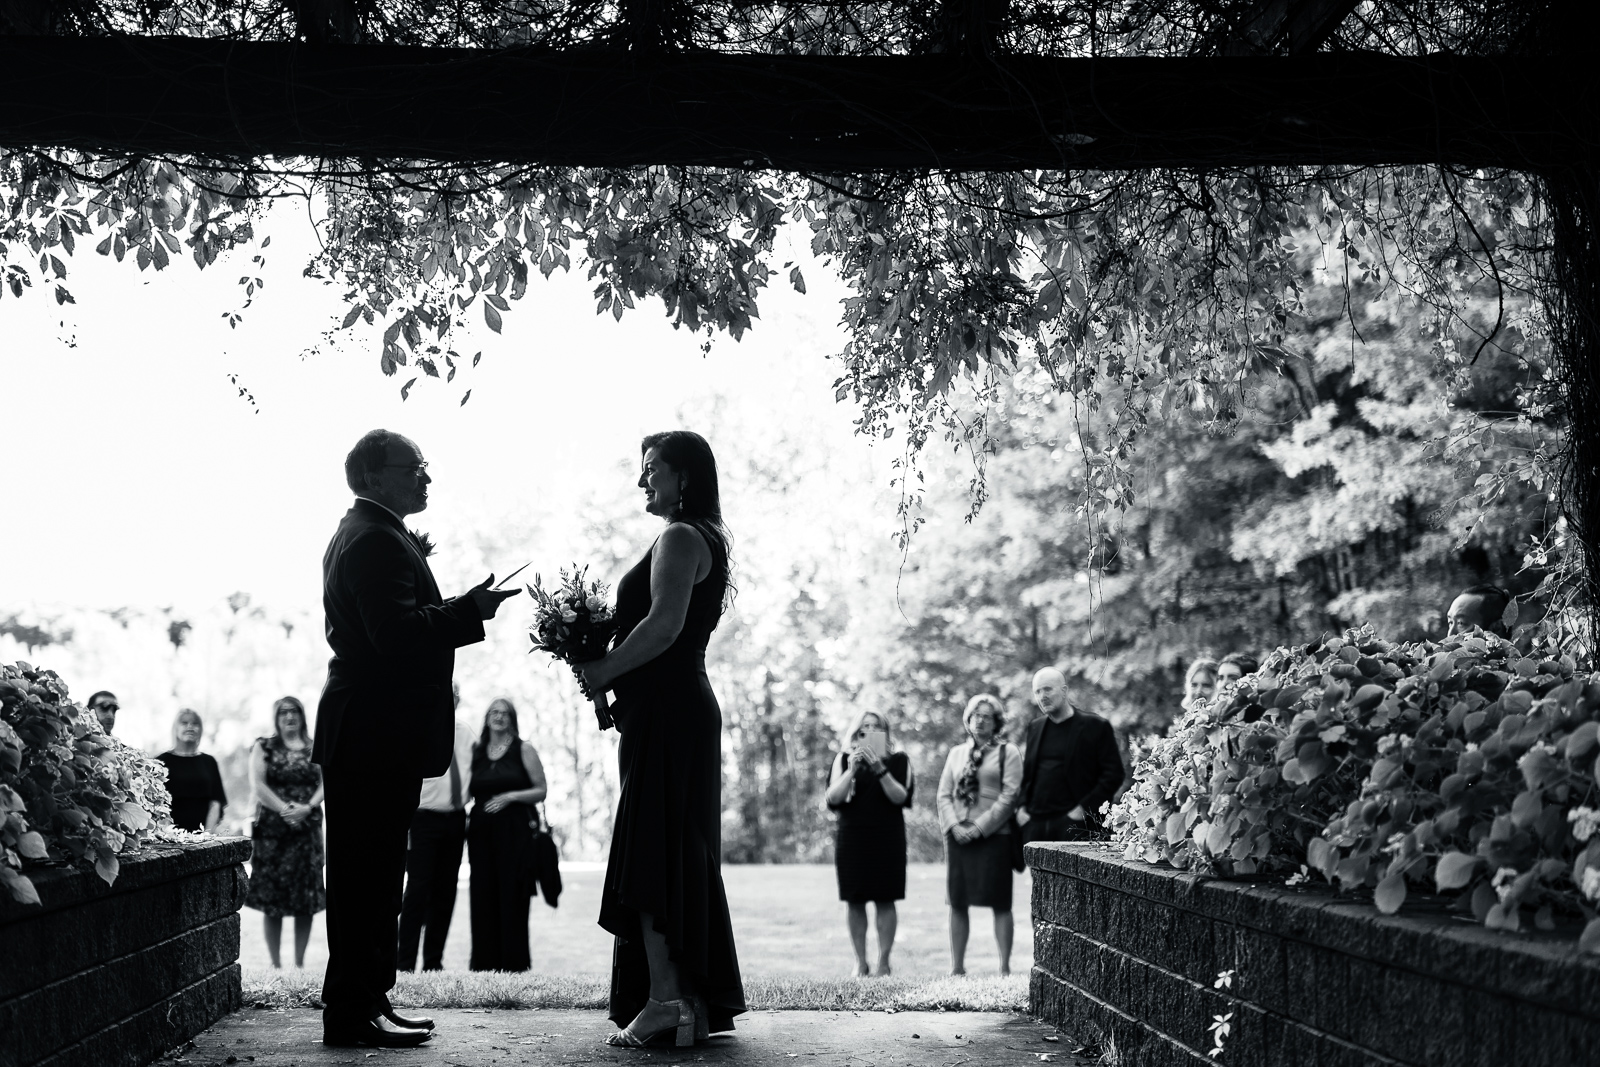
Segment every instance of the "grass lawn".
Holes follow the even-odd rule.
[[[1017,875],[1015,893],[1016,932],[1011,979],[997,978],[998,961],[988,909],[974,909],[966,979],[950,979],[943,865],[914,863],[908,870],[907,899],[900,902],[892,979],[858,980],[850,977],[854,960],[845,925],[845,905],[838,900],[832,865],[801,865],[728,865],[723,870],[749,1003],[762,1008],[865,1008],[1002,1010],[1023,1007],[1032,952],[1028,873]],[[534,968],[530,975],[490,975],[469,973],[470,931],[466,863],[445,953],[443,974],[403,977],[395,999],[412,1004],[466,1007],[603,1007],[611,956],[611,938],[595,924],[604,868],[597,864],[568,864],[563,869],[565,888],[557,910],[535,900],[529,924]],[[285,972],[271,972],[258,913],[245,909],[241,950],[247,999],[299,1004],[316,992],[327,957],[322,920],[317,918],[304,973],[292,970],[291,922],[284,923]]]

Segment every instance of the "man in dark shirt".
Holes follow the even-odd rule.
[[[1083,839],[1099,828],[1098,808],[1113,797],[1125,774],[1113,729],[1104,718],[1079,710],[1067,699],[1065,677],[1058,669],[1047,667],[1037,672],[1033,681],[1034,698],[1042,713],[1027,729],[1023,779],[1016,817],[1027,842]]]

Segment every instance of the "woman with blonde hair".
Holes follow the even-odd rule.
[[[215,757],[198,751],[204,733],[201,718],[192,708],[179,710],[173,725],[173,747],[156,758],[168,768],[167,788],[172,799],[172,816],[174,825],[183,830],[214,832],[220,823],[227,799]]]
[[[1009,834],[1014,832],[1011,818],[1018,802],[1024,769],[1021,751],[999,739],[1004,725],[1004,710],[999,698],[985,693],[969,700],[962,717],[968,739],[950,751],[940,781],[937,800],[939,822],[945,835],[952,974],[965,974],[965,954],[970,932],[969,907],[991,907],[1001,972],[1008,975],[1014,932],[1012,909],[1013,874]]]
[[[1186,671],[1184,696],[1180,704],[1185,711],[1192,710],[1198,703],[1211,701],[1216,693],[1219,668],[1218,660],[1208,657],[1197,658]]]
[[[912,802],[914,783],[908,755],[893,750],[888,719],[882,712],[864,710],[856,716],[845,735],[846,748],[834,759],[825,801],[837,815],[835,862],[840,899],[847,903],[847,923],[855,955],[857,976],[891,974],[890,957],[897,929],[897,901],[905,898],[907,852],[904,812]],[[866,903],[875,905],[878,954],[876,971],[868,968]]]

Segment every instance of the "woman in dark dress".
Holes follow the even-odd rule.
[[[729,591],[729,536],[722,523],[715,462],[709,445],[696,433],[676,431],[644,438],[641,479],[646,510],[668,522],[649,552],[617,584],[617,644],[608,656],[579,668],[590,692],[614,691],[622,784],[598,921],[616,936],[609,1016],[622,1030],[607,1037],[608,1044],[639,1048],[656,1037],[674,1036],[679,1045],[733,1027],[733,1018],[746,1010],[720,865],[721,787],[721,712],[705,671],[704,653]]]
[[[848,749],[835,759],[826,796],[827,805],[838,814],[835,859],[840,899],[847,903],[847,923],[856,958],[856,975],[890,975],[890,956],[897,928],[897,901],[905,898],[907,853],[904,812],[911,804],[914,788],[908,755],[890,750],[887,718],[877,712],[865,711],[858,715],[845,736]],[[879,954],[876,972],[869,970],[866,946],[867,924],[866,904],[870,901],[875,905]],[[881,736],[886,755],[882,756],[869,743],[874,736]]]
[[[295,965],[302,968],[315,914],[325,909],[323,823],[323,787],[320,767],[310,761],[311,744],[302,703],[294,697],[283,697],[274,704],[274,735],[258,739],[251,751],[250,768],[257,810],[252,833],[254,845],[251,874],[245,905],[263,911],[266,944],[274,968],[281,968],[280,951],[283,916],[294,915]]]
[[[533,886],[527,876],[531,840],[530,815],[548,793],[542,765],[533,746],[520,738],[516,711],[509,699],[493,700],[486,713],[482,735],[473,748],[469,789],[475,804],[469,822],[467,839],[470,869],[471,970],[524,971],[530,968],[529,903]]]
[[[174,748],[156,757],[168,768],[168,790],[172,798],[172,816],[174,825],[183,830],[212,832],[219,825],[227,800],[216,760],[211,755],[198,752],[204,726],[198,713],[191,709],[183,709],[178,714],[173,727]]]

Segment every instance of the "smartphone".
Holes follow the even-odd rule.
[[[860,744],[860,748],[872,750],[880,760],[885,758],[888,754],[888,736],[886,731],[879,729],[869,729],[864,731]]]

